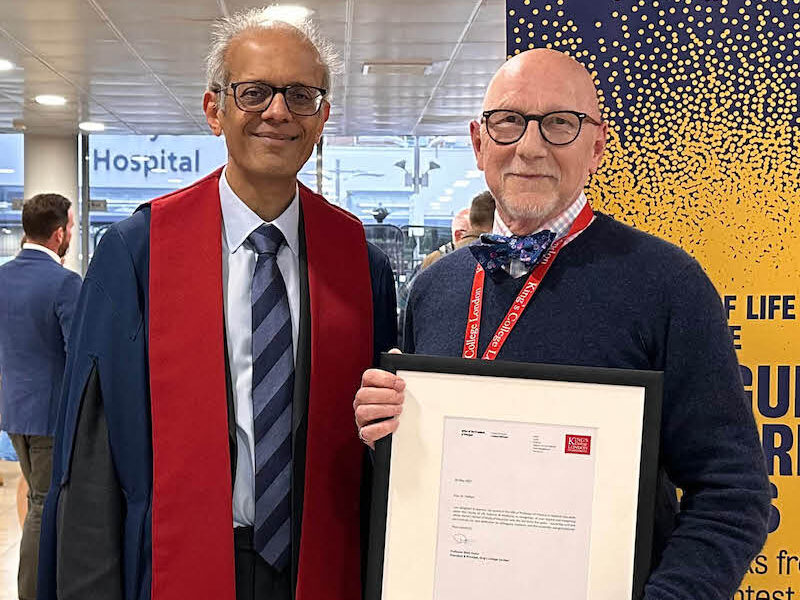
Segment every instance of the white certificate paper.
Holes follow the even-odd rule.
[[[530,597],[571,600],[585,600],[587,596],[589,554],[597,446],[597,429],[593,428],[480,419],[446,417],[444,421],[443,456],[441,473],[435,571],[435,599],[440,600],[484,600],[488,598],[517,598]]]

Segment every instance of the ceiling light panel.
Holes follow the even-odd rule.
[[[37,96],[34,98],[35,102],[41,105],[48,106],[62,106],[66,104],[67,100],[63,96],[47,94],[43,94]]]

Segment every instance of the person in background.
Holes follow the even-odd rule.
[[[8,432],[19,460],[23,477],[28,487],[27,500],[28,508],[23,527],[18,578],[19,599],[35,600],[41,515],[51,476],[53,440],[70,328],[81,287],[81,277],[61,266],[61,259],[68,251],[74,219],[70,201],[59,194],[39,194],[23,203],[22,218],[25,240],[18,256],[0,267],[0,375],[2,382],[0,393],[0,411],[3,429]]]
[[[493,226],[495,206],[495,202],[489,190],[477,194],[473,199],[470,206],[457,213],[452,222],[452,240],[426,256],[420,268],[425,269],[448,253],[468,245],[478,239],[482,233],[490,232]]]
[[[228,600],[352,600],[361,597],[361,479],[366,453],[352,433],[351,400],[364,369],[397,340],[394,278],[386,255],[367,241],[360,221],[300,184],[296,176],[319,141],[329,114],[336,55],[307,20],[289,21],[280,7],[246,9],[219,20],[214,26],[202,106],[212,134],[225,137],[228,164],[194,184],[142,206],[133,216],[108,228],[93,257],[79,305],[66,376],[54,456],[53,486],[44,511],[39,599],[168,600],[201,599]]]
[[[16,496],[16,504],[18,519],[21,530],[24,526],[24,524],[28,511],[28,505],[27,496],[29,492],[29,487],[24,477],[19,477],[18,482]],[[20,240],[20,251],[23,249],[27,239],[24,232]],[[65,262],[66,255],[61,257],[60,264],[63,266]],[[2,417],[0,414],[0,424],[2,421]]]
[[[584,191],[589,175],[598,169],[605,149],[608,124],[603,121],[592,76],[574,59],[552,49],[532,49],[509,59],[494,76],[486,92],[481,119],[469,125],[476,159],[497,202],[495,234],[449,255],[418,276],[408,303],[404,340],[406,352],[457,357],[663,371],[663,395],[657,499],[653,526],[652,567],[645,589],[644,600],[729,600],[766,538],[771,495],[761,446],[719,295],[697,261],[677,247],[592,210]],[[354,402],[358,435],[369,445],[402,426],[403,380],[382,370],[368,370]],[[481,306],[480,330],[466,327],[470,306]],[[515,316],[510,333],[500,327],[507,313]],[[675,487],[683,491],[679,504]],[[532,296],[527,291],[539,281]]]
[[[0,430],[0,460],[14,462],[18,462],[18,458],[8,435],[4,430]],[[0,474],[0,487],[5,485],[4,477]],[[0,380],[0,389],[3,383]],[[22,480],[25,478],[21,477],[18,479]],[[0,414],[0,420],[2,418]]]
[[[15,462],[19,461],[10,438],[5,430],[0,427],[0,460]],[[20,477],[17,489],[17,508],[20,524],[21,528],[24,521],[24,516],[27,512],[27,486],[24,482],[24,477]],[[26,236],[23,234],[20,239],[19,247],[19,251],[22,250],[26,241]],[[0,474],[0,486],[4,486],[4,479]],[[21,506],[21,498],[25,503],[24,514]],[[0,374],[0,391],[2,388],[2,377]],[[0,413],[0,424],[2,424],[2,416]]]

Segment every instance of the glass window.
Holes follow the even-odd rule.
[[[451,240],[451,223],[454,215],[470,205],[472,198],[486,188],[483,174],[477,170],[470,139],[466,136],[415,137],[411,136],[371,136],[343,137],[325,136],[323,155],[322,193],[329,200],[356,215],[364,224],[367,239],[381,248],[389,257],[397,284],[399,324],[402,336],[402,319],[410,288],[425,256]],[[300,179],[313,190],[317,190],[316,161],[313,157],[300,173]]]
[[[90,137],[89,150],[90,188],[91,193],[89,242],[90,256],[109,225],[127,217],[142,203],[188,185],[216,169],[226,161],[226,151],[223,139],[211,135],[179,136],[94,135]]]
[[[12,259],[20,249],[20,244],[23,233],[21,222],[21,211],[24,194],[24,174],[23,170],[24,160],[23,150],[24,134],[2,134],[0,138],[0,264]]]
[[[346,137],[325,136],[324,141],[321,191],[327,200],[353,213],[364,223],[368,239],[383,249],[390,258],[401,300],[426,255],[451,240],[451,222],[454,215],[469,205],[474,196],[485,189],[483,175],[476,168],[469,136],[414,137],[410,136],[368,136]],[[223,164],[227,158],[224,140],[210,135],[190,136],[133,136],[98,135],[90,137],[89,161],[91,189],[89,256],[109,225],[130,215],[139,204],[190,184]],[[318,192],[316,150],[299,173],[300,182]]]
[[[331,202],[351,212],[364,222],[369,239],[382,247],[390,257],[398,280],[402,281],[417,269],[425,255],[450,240],[452,216],[470,204],[472,197],[486,188],[482,174],[476,167],[469,136],[414,137],[410,136],[370,136],[340,137],[326,136],[323,154],[323,172],[322,193]],[[316,164],[313,158],[300,173],[301,181],[316,191]],[[402,234],[403,259],[394,259],[400,238],[390,230],[393,226]]]

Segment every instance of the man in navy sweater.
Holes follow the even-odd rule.
[[[750,405],[745,396],[723,309],[716,291],[698,263],[679,248],[592,211],[583,192],[589,174],[598,169],[606,143],[607,125],[602,121],[592,78],[579,63],[553,50],[537,49],[515,56],[498,71],[487,89],[481,121],[470,124],[476,159],[497,202],[494,234],[443,258],[418,276],[408,304],[405,329],[405,351],[430,355],[478,357],[516,361],[657,370],[665,372],[658,495],[654,527],[653,568],[644,591],[646,600],[727,600],[733,595],[749,564],[765,540],[770,497],[764,461]],[[367,370],[354,404],[359,435],[368,445],[396,430],[402,408],[404,383],[400,378],[381,370]],[[498,340],[495,332],[530,277],[542,280],[510,334]],[[466,331],[473,284],[484,276],[480,325]],[[537,263],[548,250],[552,259]],[[684,491],[679,505],[675,487]]]

